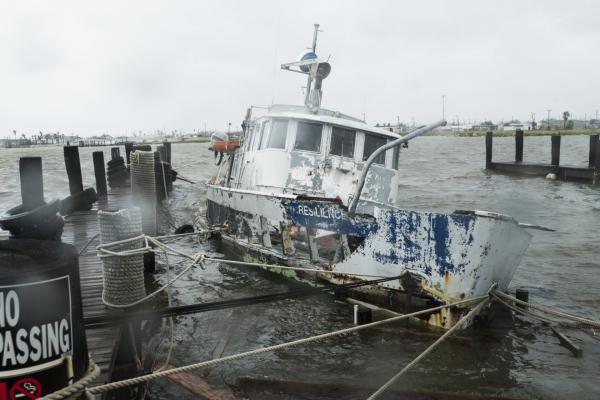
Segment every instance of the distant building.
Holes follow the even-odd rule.
[[[500,129],[500,130],[505,131],[515,131],[518,129],[520,129],[524,131],[529,130],[531,130],[531,124],[529,123],[514,122],[510,122],[506,124],[503,124]]]
[[[498,125],[493,123],[490,121],[485,121],[485,122],[478,124],[473,125],[473,130],[476,131],[483,131],[487,132],[490,131],[494,131],[498,129]]]

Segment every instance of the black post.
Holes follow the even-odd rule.
[[[64,157],[66,169],[68,177],[69,183],[70,194],[75,194],[83,191],[83,186],[82,177],[79,154],[77,146],[64,146]]]
[[[126,161],[128,165],[129,163],[130,165],[130,154],[133,149],[133,143],[131,142],[125,142]]]
[[[163,146],[165,147],[166,157],[165,161],[171,164],[171,143],[169,142],[163,142]]]
[[[516,130],[515,135],[515,162],[520,163],[523,161],[523,145],[524,131],[520,128]]]
[[[491,169],[492,159],[492,152],[493,136],[493,132],[489,131],[490,132],[486,132],[486,138],[485,142],[486,146],[486,169]]]
[[[105,168],[104,160],[103,151],[97,151],[93,153],[93,160],[97,194],[100,196],[107,196],[107,188]]]
[[[595,166],[596,162],[596,148],[597,144],[599,141],[599,135],[590,135],[589,162],[589,167],[592,168]]]
[[[515,297],[519,300],[523,301],[524,302],[528,302],[529,300],[529,294],[528,290],[519,288],[517,288],[516,291],[516,295]],[[529,307],[522,305],[517,305],[518,307],[527,309]]]
[[[24,210],[31,210],[44,204],[43,187],[43,178],[42,161],[41,157],[23,157],[19,159],[19,167],[22,205]]]
[[[166,149],[164,145],[159,145],[161,146],[157,146],[157,151],[159,152],[161,160],[164,162],[166,162],[167,158]]]
[[[120,157],[120,151],[119,147],[112,147],[111,150],[111,159],[114,160]]]
[[[556,136],[551,136],[551,165],[554,166],[559,166],[560,156],[561,136],[559,135],[554,135]]]
[[[600,184],[600,141],[596,141],[595,146],[595,154],[594,158],[595,163],[594,168],[595,169],[594,174],[594,184]]]

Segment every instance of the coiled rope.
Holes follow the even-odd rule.
[[[343,329],[296,340],[232,355],[188,365],[181,367],[169,369],[115,382],[97,386],[89,389],[88,392],[92,394],[98,394],[120,388],[136,385],[170,375],[194,370],[223,363],[278,350],[322,340],[351,333],[370,328],[437,311],[443,309],[482,301],[488,298],[488,294],[456,302],[390,318],[366,324]]]

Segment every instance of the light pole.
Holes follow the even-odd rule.
[[[546,110],[548,115],[547,118],[547,129],[550,130],[550,117],[551,109],[548,109]]]
[[[445,99],[446,95],[444,93],[442,96],[441,94],[442,100],[442,120],[445,120]]]
[[[533,111],[531,114],[531,129],[534,130],[535,130],[534,123],[535,125],[535,115],[536,115]]]

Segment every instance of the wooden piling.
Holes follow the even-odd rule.
[[[112,147],[111,150],[111,159],[114,160],[120,157],[120,151],[119,147]]]
[[[524,302],[528,302],[529,300],[529,294],[528,290],[519,288],[517,288],[515,293],[515,297],[519,300]],[[526,309],[528,308],[528,306],[517,304],[517,308],[518,307]]]
[[[486,147],[486,169],[491,169],[492,159],[492,154],[493,136],[493,132],[489,131],[490,132],[486,132],[486,141],[485,139]]]
[[[130,165],[130,154],[133,149],[133,142],[125,142],[126,161],[128,165],[129,163]]]
[[[167,162],[167,159],[166,148],[162,145],[158,146],[157,147],[157,151],[159,152],[161,160],[164,162]]]
[[[43,187],[43,176],[42,161],[41,157],[22,157],[19,161],[19,168],[21,191],[22,205],[24,210],[32,210],[44,204]]]
[[[551,165],[554,166],[559,166],[560,160],[560,154],[561,138],[560,134],[555,136],[551,136]]]
[[[78,146],[64,146],[64,157],[65,163],[69,184],[70,194],[72,195],[83,191],[82,172],[81,173],[80,159],[78,150]]]
[[[595,142],[595,147],[594,166],[594,170],[593,175],[594,173],[593,182],[595,184],[600,184],[600,140]]]
[[[517,129],[515,133],[515,162],[520,163],[523,161],[523,147],[524,131],[521,129]]]
[[[165,161],[171,164],[171,143],[169,142],[163,142],[163,145],[165,149],[166,155],[166,159],[162,161]]]
[[[589,161],[588,165],[590,168],[594,168],[596,164],[596,148],[599,141],[599,135],[590,135],[589,139],[590,143],[589,150]]]
[[[92,153],[93,159],[94,171],[96,183],[96,191],[99,196],[107,196],[107,187],[105,167],[103,151],[97,151]]]

